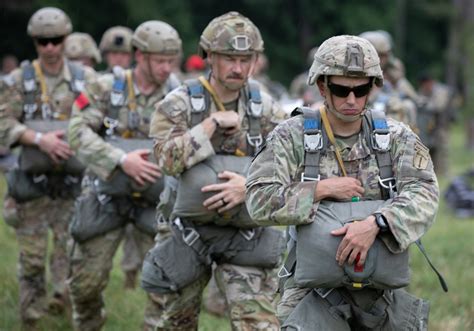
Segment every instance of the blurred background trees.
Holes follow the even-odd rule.
[[[44,6],[57,6],[69,13],[74,25],[74,30],[89,33],[98,41],[105,30],[112,25],[126,25],[133,29],[143,21],[151,19],[164,20],[177,28],[184,42],[184,56],[195,53],[199,35],[208,22],[214,17],[230,10],[236,10],[252,19],[261,30],[270,62],[270,77],[287,85],[296,74],[307,69],[306,57],[308,50],[317,45],[330,36],[338,34],[358,34],[367,30],[386,30],[392,35],[394,42],[394,53],[405,62],[408,77],[413,83],[420,71],[430,71],[435,77],[456,87],[463,94],[466,104],[473,105],[473,87],[474,75],[471,63],[474,56],[474,38],[472,33],[474,25],[474,2],[470,0],[424,0],[412,1],[360,0],[355,2],[346,0],[319,1],[311,0],[234,0],[230,6],[227,2],[212,0],[118,0],[108,1],[86,0],[1,0],[0,5],[0,56],[11,52],[20,59],[32,59],[35,55],[33,45],[26,33],[27,20],[35,10]]]

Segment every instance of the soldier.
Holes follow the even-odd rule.
[[[239,160],[256,150],[264,138],[285,115],[266,93],[260,93],[259,86],[248,81],[257,57],[263,50],[263,41],[257,27],[247,18],[236,12],[230,12],[212,20],[204,30],[200,38],[199,48],[202,55],[207,58],[211,71],[209,77],[190,81],[171,93],[157,105],[150,128],[150,134],[155,140],[155,155],[163,172],[168,175],[184,175],[186,170],[191,171],[213,160],[232,160],[224,165],[218,175],[220,184],[201,186],[191,193],[193,198],[204,193],[207,198],[204,202],[190,202],[190,208],[203,209],[204,214],[209,213],[221,224],[229,224],[224,215],[233,208],[242,208],[245,178],[236,172],[244,173],[242,168],[228,171],[234,161],[240,164]],[[216,262],[215,279],[228,304],[228,313],[233,330],[277,330],[279,326],[271,303],[276,287],[272,271],[282,252],[278,245],[275,252],[276,262],[270,262],[272,267],[249,266],[241,261],[238,265],[227,261],[224,255],[234,256],[236,248],[222,251],[210,241],[203,244],[204,237],[215,231],[217,240],[230,233],[250,250],[257,237],[253,233],[274,233],[276,245],[281,241],[281,231],[272,229],[239,230],[239,219],[234,226],[218,226],[210,224],[201,227],[197,217],[175,218],[172,227],[175,236],[157,244],[149,256],[154,259],[153,252],[160,254],[162,245],[183,251],[189,250],[189,254],[169,257],[174,261],[169,271],[180,277],[191,275],[187,282],[169,287],[169,293],[160,294],[160,280],[150,290],[151,301],[145,321],[148,330],[192,330],[197,328],[202,292],[211,277],[212,261]],[[161,263],[149,264],[145,261],[142,276],[142,286],[148,281],[143,275],[160,275],[151,272]],[[182,242],[177,232],[182,230],[195,235],[195,241],[184,235]],[[198,259],[197,264],[189,267],[183,261],[194,256]],[[179,191],[173,214],[178,214],[179,194],[187,194],[184,189]],[[248,251],[253,257],[266,252],[256,248]],[[203,250],[194,251],[196,245],[204,244]],[[228,245],[232,242],[223,240],[222,245]],[[202,257],[204,264],[200,263]]]
[[[375,87],[369,98],[369,103],[374,109],[383,111],[390,117],[406,124],[416,131],[417,125],[416,115],[417,111],[417,104],[419,99],[415,91],[409,82],[405,77],[404,67],[401,61],[392,54],[392,40],[390,35],[386,31],[380,30],[375,31],[366,31],[359,36],[368,40],[374,47],[379,55],[381,68],[382,68],[385,80],[384,85],[380,88]]]
[[[454,94],[452,89],[448,86],[437,81],[429,74],[424,73],[419,76],[419,93],[422,106],[419,108],[418,125],[420,132],[420,137],[430,150],[430,153],[434,163],[436,172],[438,176],[446,174],[447,168],[448,142],[448,132],[449,124],[453,119],[455,114],[454,103]]]
[[[100,43],[100,49],[105,58],[108,67],[106,72],[111,73],[114,66],[118,66],[126,69],[130,68],[132,60],[132,37],[133,31],[126,27],[116,26],[108,29],[104,34]],[[123,272],[125,276],[124,285],[124,289],[132,289],[136,287],[136,283],[137,275],[142,263],[142,255],[139,249],[139,243],[136,241],[141,238],[132,224],[127,224],[123,242],[123,252],[121,266]]]
[[[74,32],[66,38],[65,45],[65,54],[68,59],[72,61],[78,61],[84,65],[93,68],[102,61],[100,53],[96,43],[90,35],[86,33]]]
[[[114,70],[114,74],[103,75],[76,100],[69,129],[69,140],[79,159],[88,165],[88,172],[83,184],[83,190],[76,209],[76,216],[71,229],[75,245],[71,263],[71,275],[68,280],[74,313],[74,325],[77,330],[100,330],[105,322],[105,313],[102,293],[107,284],[115,252],[124,235],[124,225],[132,222],[143,231],[135,232],[142,261],[145,253],[153,244],[154,229],[148,230],[148,221],[154,222],[154,209],[158,200],[155,192],[160,190],[160,170],[149,158],[151,141],[147,139],[150,120],[155,104],[177,85],[170,75],[173,61],[181,49],[181,41],[176,30],[165,22],[157,21],[147,21],[138,26],[133,35],[132,44],[136,48],[135,55],[136,67],[132,70]],[[86,226],[91,222],[91,227]]]
[[[99,48],[107,65],[107,71],[111,73],[113,66],[119,66],[125,69],[129,68],[131,66],[132,58],[132,36],[133,32],[130,28],[121,26],[115,26],[108,29],[103,35],[99,45]]]
[[[382,86],[383,79],[378,56],[373,46],[364,39],[353,36],[338,36],[327,39],[319,48],[308,76],[308,85],[316,84],[326,104],[317,111],[298,109],[292,118],[277,126],[251,165],[247,180],[247,206],[250,214],[257,223],[264,225],[290,225],[290,251],[287,262],[278,275],[285,281],[281,300],[278,305],[277,314],[284,330],[391,330],[400,329],[427,330],[428,303],[407,294],[403,289],[395,289],[394,280],[375,288],[376,281],[383,282],[383,278],[397,277],[403,269],[389,263],[396,256],[404,257],[404,286],[408,283],[408,255],[404,252],[408,246],[422,236],[433,223],[438,205],[438,187],[428,150],[406,125],[386,118],[383,113],[367,109],[368,94],[374,86]],[[374,256],[371,249],[376,243],[379,254],[388,253],[387,263],[394,270],[380,270],[384,276],[379,279],[362,276],[356,281],[354,274],[361,275],[370,268]],[[322,244],[319,250],[304,250],[309,245]],[[303,237],[310,228],[317,236]],[[333,224],[323,235],[320,229],[327,229],[326,224]],[[348,223],[339,223],[344,216]],[[372,210],[360,209],[372,205]]]
[[[53,296],[49,303],[50,311],[61,311],[68,300],[65,281],[68,268],[68,260],[66,249],[68,235],[67,230],[72,213],[75,194],[80,188],[80,179],[83,169],[73,157],[73,153],[64,137],[73,102],[85,83],[95,79],[95,71],[70,62],[64,58],[64,40],[73,28],[69,18],[61,9],[46,7],[35,12],[28,22],[28,33],[33,40],[39,57],[31,63],[27,61],[4,80],[8,101],[0,115],[0,145],[9,147],[21,144],[20,167],[8,173],[9,195],[17,200],[18,218],[15,225],[19,246],[20,313],[22,322],[28,328],[33,328],[37,320],[44,314],[46,295],[45,268],[49,228],[53,231],[53,246],[50,263],[53,286]],[[7,199],[5,206],[13,206],[11,199]]]

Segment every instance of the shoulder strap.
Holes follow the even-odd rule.
[[[210,97],[205,91],[204,87],[198,79],[190,79],[183,82],[187,87],[190,98],[191,106],[191,128],[203,121],[209,109]]]
[[[75,93],[77,97],[81,92],[85,91],[84,90],[85,84],[85,71],[83,66],[76,63],[74,63],[70,61],[68,61],[68,67],[71,73],[72,77],[70,84],[71,91]]]
[[[385,114],[384,112],[377,110],[372,110],[367,112],[364,118],[363,125],[364,135],[369,147],[375,155],[379,170],[379,182],[382,194],[382,198],[385,200],[393,198],[396,192],[396,185],[392,167],[392,161],[390,153],[391,143],[391,137]]]
[[[171,91],[180,86],[180,82],[178,78],[174,74],[170,74],[170,75],[166,82],[167,93],[171,92]]]
[[[248,102],[246,112],[249,124],[249,129],[247,135],[247,143],[251,150],[248,154],[251,155],[255,155],[258,150],[263,143],[263,137],[261,133],[261,119],[263,112],[263,105],[260,90],[260,85],[255,81],[248,81]]]
[[[294,110],[291,115],[294,116],[302,114],[304,118],[303,130],[305,155],[304,160],[304,169],[301,175],[301,181],[316,181],[320,179],[320,158],[321,152],[327,145],[327,139],[323,134],[321,123],[321,116],[319,112],[307,107],[301,107]]]
[[[22,82],[24,93],[24,103],[23,110],[26,118],[28,119],[32,117],[34,112],[37,110],[37,105],[35,101],[35,93],[37,89],[35,70],[31,62],[29,61],[24,61],[22,64]]]

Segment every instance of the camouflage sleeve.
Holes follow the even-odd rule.
[[[389,243],[390,249],[394,252],[399,252],[404,250],[412,243],[425,234],[434,221],[438,209],[439,193],[438,183],[428,149],[424,146],[416,135],[405,125],[400,124],[393,135],[392,151],[393,169],[397,184],[398,194],[390,205],[384,207],[381,211],[386,218],[396,242]]]
[[[277,126],[267,139],[266,145],[254,159],[250,167],[247,179],[246,204],[251,217],[260,225],[273,225],[304,224],[310,221],[318,204],[313,202],[317,182],[302,182],[295,176],[304,156],[301,136],[302,128],[302,120],[293,118]]]
[[[97,132],[101,129],[107,106],[107,98],[108,94],[100,84],[104,82],[100,80],[86,87],[86,90],[76,101],[73,106],[72,117],[69,124],[68,135],[69,144],[74,151],[79,160],[85,164],[96,174],[103,179],[106,179],[118,165],[121,157],[126,153],[106,142]],[[84,98],[79,103],[79,98]]]
[[[157,105],[150,124],[150,137],[154,139],[154,148],[155,158],[165,174],[173,176],[178,174],[210,156],[215,154],[213,147],[201,124],[196,125],[192,128],[188,128],[188,117],[187,113],[190,108],[189,98],[185,87],[181,87],[169,94],[161,101]]]
[[[9,75],[0,80],[0,146],[10,148],[17,143],[22,134],[26,131],[27,127],[23,124],[20,121],[23,111],[23,96],[21,86],[21,69],[17,69]]]

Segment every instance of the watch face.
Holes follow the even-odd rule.
[[[382,233],[388,230],[388,226],[384,218],[381,214],[377,214],[376,217],[376,222],[379,227]]]

